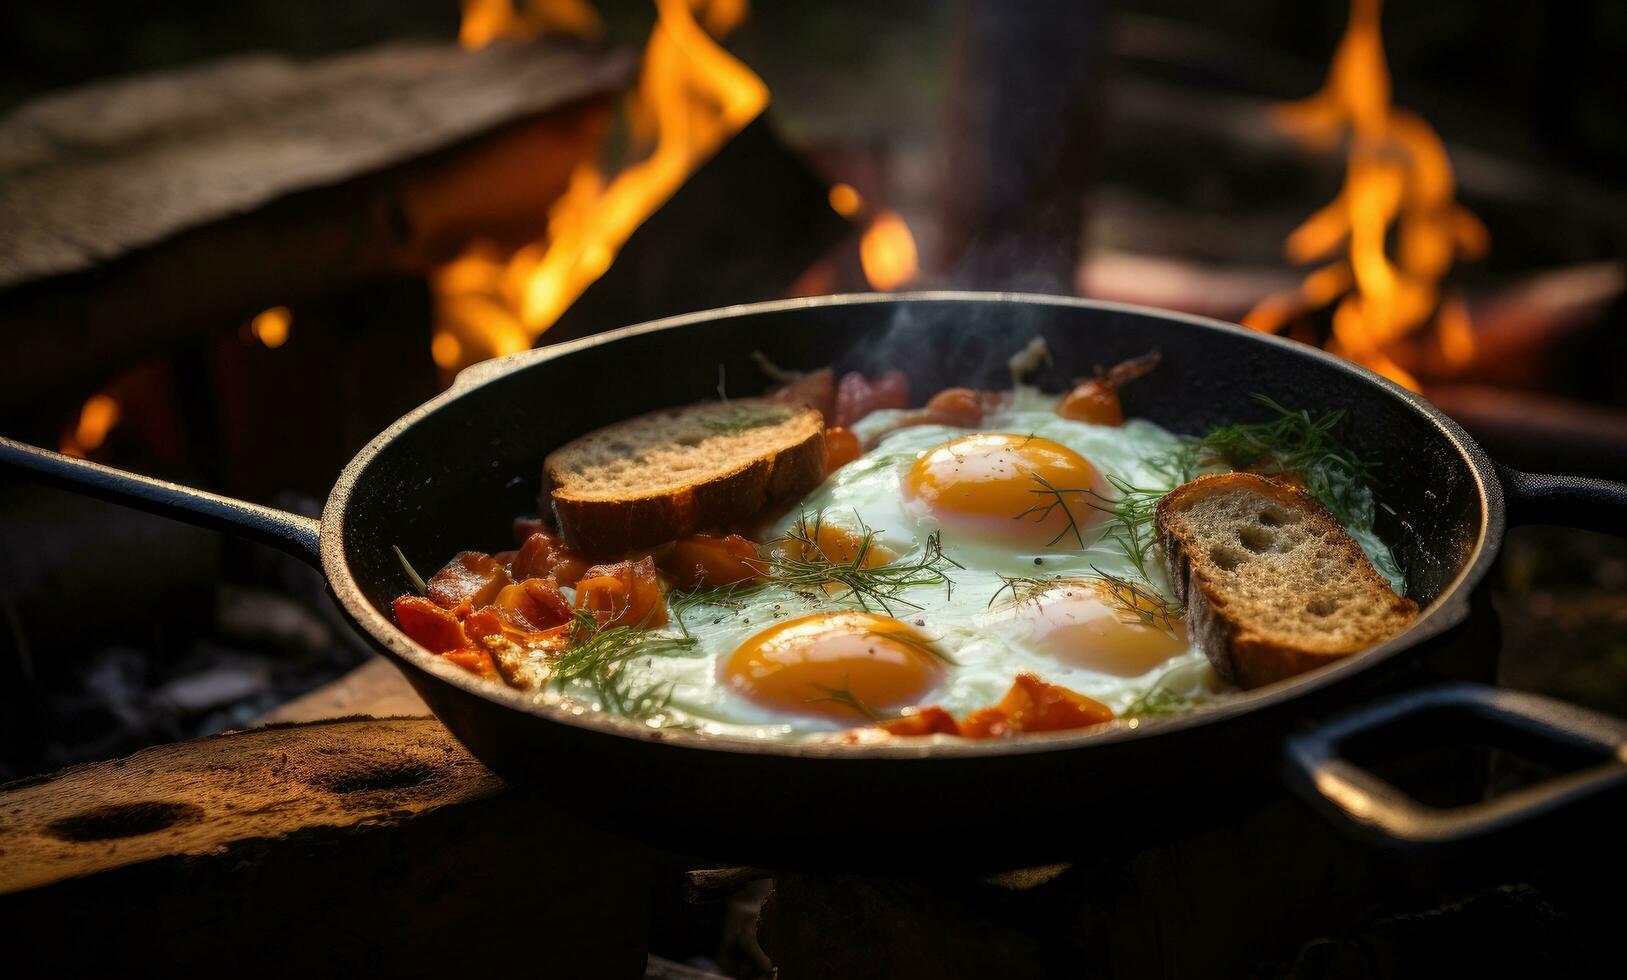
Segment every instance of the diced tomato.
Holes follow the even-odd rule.
[[[1087,727],[1112,720],[1114,715],[1111,709],[1097,701],[1064,687],[1047,683],[1033,673],[1023,673],[1016,676],[1014,683],[998,705],[998,709],[1006,716],[1011,727],[1020,731],[1053,731]]]
[[[590,611],[604,626],[627,625],[643,627],[661,626],[667,622],[665,596],[652,559],[647,557],[636,562],[628,561],[591,567],[582,576],[577,585],[576,608]]]
[[[998,738],[1014,734],[1018,731],[1010,725],[1010,720],[1000,708],[984,708],[970,713],[960,723],[960,734],[964,737],[971,739]]]
[[[717,587],[753,579],[759,576],[759,554],[756,544],[737,534],[721,535],[697,534],[676,541],[661,561],[661,567],[671,575],[678,586],[686,588],[697,586]]]
[[[1124,421],[1123,410],[1117,388],[1105,380],[1095,379],[1078,384],[1064,397],[1056,409],[1057,414],[1065,418],[1105,426],[1121,426]]]
[[[840,427],[831,427],[825,431],[826,453],[826,473],[828,474],[857,459],[861,454],[861,447],[857,438],[850,430]]]
[[[561,586],[574,587],[590,564],[573,553],[556,534],[547,530],[537,530],[527,537],[512,564],[513,576],[518,579],[551,578]]]
[[[960,727],[952,716],[943,707],[929,706],[921,709],[915,713],[882,723],[878,726],[891,734],[903,736],[918,736],[938,733],[954,735],[961,734]]]
[[[972,388],[954,387],[942,390],[928,401],[925,407],[925,418],[929,423],[968,428],[979,427],[983,418],[983,407],[981,394]]]
[[[490,555],[473,551],[465,551],[457,556],[433,576],[427,584],[427,595],[436,605],[462,613],[489,604],[503,587],[512,583],[507,569]]]
[[[1066,395],[1058,406],[1057,413],[1063,417],[1098,425],[1119,426],[1125,422],[1120,392],[1124,386],[1153,371],[1162,358],[1158,351],[1154,351],[1117,364],[1107,371],[1098,370],[1096,378],[1080,382]]]
[[[470,647],[445,652],[443,658],[483,677],[497,677],[497,671],[491,654],[483,649]]]
[[[397,624],[415,642],[434,653],[442,653],[469,645],[469,640],[456,616],[429,599],[414,595],[398,597],[392,604]]]
[[[908,379],[902,372],[894,370],[887,373],[872,381],[856,371],[843,376],[837,384],[834,425],[847,428],[876,410],[908,408],[911,399]]]
[[[836,412],[836,386],[833,369],[827,367],[810,372],[770,392],[769,397],[774,401],[786,404],[807,406],[819,410],[828,425],[832,423]]]

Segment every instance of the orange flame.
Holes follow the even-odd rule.
[[[249,327],[250,333],[266,347],[272,349],[280,347],[287,341],[291,328],[292,314],[286,306],[276,306],[268,309],[255,316],[251,321]]]
[[[1442,297],[1440,283],[1456,258],[1477,259],[1489,246],[1488,234],[1475,216],[1455,202],[1454,175],[1440,138],[1422,117],[1391,105],[1390,79],[1380,32],[1381,0],[1352,0],[1350,24],[1336,51],[1324,87],[1309,98],[1279,107],[1274,116],[1279,125],[1310,149],[1328,149],[1348,137],[1346,182],[1335,200],[1305,220],[1285,241],[1285,256],[1297,264],[1333,260],[1308,274],[1296,291],[1266,298],[1243,319],[1245,325],[1267,332],[1279,332],[1297,318],[1335,303],[1330,348],[1416,391],[1418,380],[1397,361],[1398,342],[1433,325],[1433,339],[1447,365],[1462,365],[1474,355],[1474,339],[1466,308],[1457,296]],[[1385,248],[1393,231],[1396,255]]]
[[[658,18],[645,49],[640,80],[630,109],[629,128],[635,143],[652,147],[647,155],[623,168],[609,181],[598,163],[581,165],[547,216],[547,237],[509,255],[478,241],[432,276],[439,325],[431,350],[437,364],[448,371],[480,359],[529,348],[610,265],[629,236],[680,187],[687,176],[765,108],[770,98],[765,83],[712,39],[730,32],[746,16],[746,0],[655,0]],[[466,46],[477,46],[498,37],[560,32],[583,33],[582,1],[532,0],[517,14],[511,0],[467,0],[461,38]]]
[[[603,24],[588,0],[518,0],[518,8],[515,0],[463,0],[459,39],[461,45],[467,49],[476,50],[500,38],[528,39],[546,33],[559,33],[588,38],[597,38],[603,34]]]
[[[877,215],[863,234],[860,241],[860,263],[867,280],[874,289],[881,291],[891,291],[911,282],[918,274],[918,258],[916,245],[912,233],[900,215],[894,210],[884,210]]]
[[[122,413],[120,403],[108,393],[98,393],[90,397],[82,406],[78,420],[72,432],[65,435],[59,447],[64,454],[83,458],[101,446],[110,432],[119,423]]]

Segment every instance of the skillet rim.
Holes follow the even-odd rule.
[[[589,733],[684,749],[755,756],[863,761],[885,758],[967,758],[1063,752],[1178,735],[1274,708],[1364,674],[1463,622],[1469,611],[1468,593],[1484,578],[1500,547],[1506,523],[1502,488],[1491,460],[1457,423],[1419,396],[1384,377],[1320,349],[1211,318],[1141,306],[1074,297],[1016,292],[938,290],[894,293],[852,293],[743,304],[663,318],[481,362],[462,371],[448,389],[401,417],[371,440],[342,471],[324,507],[319,538],[322,563],[329,587],[349,617],[400,668],[421,673],[495,705]],[[365,598],[346,558],[345,518],[351,495],[370,463],[405,431],[469,393],[517,372],[574,352],[631,337],[747,314],[774,314],[813,308],[923,302],[995,304],[1018,303],[1172,319],[1239,338],[1242,342],[1276,345],[1385,390],[1434,428],[1460,454],[1478,488],[1482,520],[1462,570],[1406,630],[1382,644],[1307,673],[1256,689],[1193,714],[1145,725],[1125,724],[1106,729],[1029,734],[1017,739],[987,740],[902,741],[855,745],[833,741],[793,741],[657,728],[600,711],[535,700],[534,696],[488,682],[420,648]]]

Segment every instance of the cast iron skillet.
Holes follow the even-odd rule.
[[[4,442],[0,462],[92,494],[269,542],[320,566],[345,613],[404,673],[447,727],[486,764],[598,824],[674,848],[729,861],[824,867],[1026,861],[1067,856],[1111,840],[1174,833],[1245,806],[1282,776],[1330,815],[1369,835],[1410,846],[1468,841],[1627,785],[1627,725],[1544,699],[1469,684],[1419,688],[1414,663],[1462,624],[1510,520],[1578,523],[1619,533],[1627,526],[1627,487],[1588,479],[1536,476],[1500,469],[1452,422],[1421,399],[1369,372],[1314,349],[1206,319],[1051,296],[928,293],[791,300],[676,317],[484,363],[377,437],[344,469],[320,522]],[[1423,613],[1407,632],[1364,654],[1187,718],[1102,734],[1059,733],[1006,741],[850,747],[751,741],[651,729],[611,716],[572,713],[482,681],[416,647],[391,624],[388,602],[409,587],[390,547],[397,544],[421,568],[435,568],[461,549],[508,547],[512,517],[536,510],[542,458],[549,449],[589,430],[641,412],[710,397],[722,364],[734,394],[750,393],[764,383],[749,354],[758,349],[783,366],[906,370],[917,393],[951,384],[1006,385],[1006,358],[1037,334],[1046,338],[1057,365],[1038,381],[1053,391],[1092,369],[1158,348],[1165,356],[1157,371],[1125,390],[1126,411],[1186,434],[1265,416],[1253,392],[1297,408],[1348,410],[1353,448],[1380,465],[1383,536],[1395,547]],[[1423,724],[1441,716],[1468,717],[1579,753],[1585,768],[1487,802],[1440,810],[1419,805],[1341,754],[1371,729]]]

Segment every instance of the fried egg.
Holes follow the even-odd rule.
[[[1102,702],[1121,714],[1155,688],[1186,696],[1221,689],[1207,662],[1154,597],[1170,593],[1158,570],[1136,567],[1122,546],[1105,535],[1106,508],[1118,486],[1153,485],[1169,478],[1153,464],[1179,447],[1179,438],[1144,419],[1103,427],[1057,417],[1054,398],[1020,387],[1006,409],[988,413],[975,431],[931,424],[894,428],[905,413],[877,411],[855,428],[872,447],[787,511],[770,530],[770,555],[800,557],[801,537],[812,537],[828,558],[871,566],[920,562],[940,551],[945,581],[929,577],[882,597],[849,594],[840,586],[798,591],[773,586],[678,610],[682,630],[695,640],[685,655],[647,657],[629,664],[641,686],[667,693],[667,709],[649,724],[685,723],[706,732],[781,737],[849,729],[914,706],[937,705],[959,717],[996,703],[1020,673],[1028,672]]]

